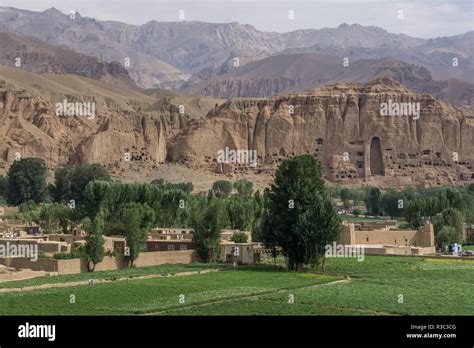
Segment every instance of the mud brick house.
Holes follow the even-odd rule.
[[[163,251],[172,251],[187,250],[191,250],[195,249],[195,243],[191,240],[146,240],[146,252]]]
[[[402,229],[397,229],[389,226],[381,227],[378,223],[374,228],[367,224],[363,227],[355,228],[355,224],[351,223],[341,223],[340,238],[337,244],[350,245],[357,245],[364,246],[365,254],[382,254],[405,255],[422,255],[435,253],[435,246],[434,229],[432,223],[427,223],[418,230]]]
[[[193,230],[185,228],[160,228],[156,227],[150,231],[149,236],[154,240],[193,240]]]

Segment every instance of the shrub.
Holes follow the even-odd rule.
[[[246,243],[248,240],[248,236],[246,233],[242,232],[237,232],[232,235],[231,240],[236,243]]]
[[[84,246],[81,245],[74,249],[69,253],[63,252],[59,252],[54,254],[53,257],[55,259],[61,260],[62,259],[73,259],[85,257],[85,250]]]

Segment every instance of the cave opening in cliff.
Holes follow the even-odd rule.
[[[380,140],[378,137],[374,137],[371,141],[370,150],[370,169],[371,175],[379,175],[383,176],[384,174],[384,169],[382,153],[381,147]]]

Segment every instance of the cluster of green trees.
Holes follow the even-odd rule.
[[[54,184],[46,185],[44,162],[38,159],[22,159],[11,166],[7,180],[6,189],[8,202],[20,206],[21,213],[33,221],[38,221],[45,230],[66,232],[80,224],[88,231],[84,253],[89,259],[89,270],[93,271],[95,266],[104,256],[104,234],[120,234],[126,237],[128,250],[127,256],[132,267],[151,227],[157,225],[164,227],[186,227],[194,229],[194,238],[200,258],[208,262],[215,259],[219,250],[220,233],[223,228],[228,228],[252,231],[254,240],[260,240],[273,249],[280,248],[288,258],[290,268],[300,270],[303,263],[318,264],[323,257],[324,245],[338,238],[339,219],[334,206],[326,192],[319,163],[311,156],[299,156],[284,162],[277,172],[274,185],[261,195],[259,191],[254,192],[252,183],[244,179],[232,183],[225,180],[216,181],[207,194],[192,194],[193,187],[191,183],[173,184],[160,180],[155,180],[150,183],[125,183],[112,181],[105,169],[98,165],[67,166],[56,171]],[[236,241],[245,243],[247,236],[243,234],[234,236]],[[48,200],[50,204],[37,205]]]
[[[26,158],[18,161],[14,161],[10,167],[8,172],[7,179],[0,179],[3,193],[7,200],[8,204],[16,206],[22,203],[30,201],[37,203],[43,202],[47,195],[46,176],[46,165],[43,159],[35,158]]]
[[[115,234],[122,234],[126,236],[131,233],[130,221],[135,224],[139,223],[128,217],[126,212],[130,205],[134,205],[135,215],[145,214],[152,225],[166,227],[185,227],[194,229],[194,237],[199,254],[204,261],[214,260],[218,252],[221,229],[227,228],[258,231],[259,221],[263,207],[263,202],[259,192],[232,196],[221,194],[216,194],[214,189],[205,194],[193,194],[173,185],[156,185],[152,183],[127,183],[104,181],[93,181],[88,184],[84,193],[84,201],[81,207],[84,214],[92,219],[99,213],[103,215],[105,223],[105,230]]]
[[[81,224],[87,232],[85,254],[89,260],[89,270],[93,270],[96,264],[103,259],[103,235],[118,234],[125,236],[127,243],[126,255],[131,266],[138,256],[148,231],[154,226],[171,227],[187,227],[195,229],[195,237],[202,260],[211,261],[217,256],[221,228],[229,228],[247,230],[257,230],[262,209],[262,200],[258,191],[254,196],[252,183],[241,179],[233,184],[228,181],[217,181],[208,194],[192,195],[193,185],[189,183],[173,184],[160,179],[147,183],[125,183],[112,181],[106,170],[98,164],[66,166],[55,171],[54,184],[46,184],[46,167],[43,160],[35,158],[26,158],[16,162],[11,166],[7,178],[0,178],[0,188],[10,205],[18,205],[20,213],[14,216],[28,222],[35,222],[48,232],[68,232]]]
[[[410,227],[417,228],[429,218],[434,224],[437,240],[440,246],[460,241],[464,223],[474,224],[474,184],[464,189],[446,188],[391,190],[383,192],[376,187],[364,186],[353,188],[334,186],[327,187],[323,182],[321,165],[313,156],[303,155],[284,160],[276,172],[274,183],[262,193],[254,191],[252,183],[244,179],[233,183],[225,180],[216,181],[208,193],[192,194],[193,187],[191,183],[172,184],[161,179],[146,183],[126,183],[113,181],[105,169],[98,164],[67,166],[56,171],[54,184],[46,185],[46,167],[42,159],[28,158],[17,161],[11,166],[6,178],[0,178],[0,193],[5,196],[9,204],[19,206],[19,216],[26,221],[39,223],[45,230],[52,232],[68,232],[80,224],[88,231],[84,253],[88,258],[90,271],[104,256],[104,235],[117,234],[125,236],[128,248],[125,254],[131,267],[139,254],[148,232],[153,226],[193,228],[198,253],[202,260],[208,262],[216,259],[219,249],[220,231],[224,228],[251,230],[253,240],[260,241],[273,250],[280,249],[287,258],[289,269],[301,270],[304,264],[325,267],[324,247],[338,239],[340,219],[332,198],[340,198],[346,206],[365,204],[367,214],[404,218]],[[243,242],[247,239],[245,234],[236,237],[235,241]]]
[[[448,244],[462,242],[463,228],[465,222],[470,227],[474,222],[474,183],[463,189],[454,187],[424,188],[409,188],[402,190],[389,189],[383,192],[378,188],[369,186],[363,186],[355,188],[345,188],[334,186],[329,190],[332,197],[341,199],[348,206],[350,200],[354,200],[353,205],[363,203],[366,208],[366,214],[374,216],[385,216],[395,219],[404,219],[408,227],[417,229],[429,220],[434,224],[435,232],[438,246],[443,247]],[[474,243],[474,234],[469,233],[467,243]],[[362,212],[358,211],[357,216]]]

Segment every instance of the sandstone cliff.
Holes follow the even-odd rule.
[[[428,95],[416,95],[391,78],[380,78],[364,84],[349,84],[345,83],[323,86],[307,92],[277,95],[265,100],[249,99],[231,99],[212,111],[192,129],[183,129],[181,135],[173,139],[168,145],[169,160],[212,168],[222,171],[222,166],[216,164],[218,151],[226,148],[238,150],[257,150],[260,165],[255,168],[241,163],[234,166],[234,172],[249,171],[261,172],[273,168],[286,157],[306,153],[314,154],[323,163],[326,177],[331,180],[347,182],[374,181],[392,185],[437,184],[460,184],[474,180],[474,118],[466,115],[460,110],[445,104]],[[381,103],[390,101],[394,103],[420,103],[420,118],[405,116],[380,116]]]
[[[215,105],[216,99],[191,98],[167,91],[156,90],[143,92],[72,75],[40,75],[0,66],[0,136],[2,140],[0,144],[0,172],[4,173],[15,159],[18,153],[22,157],[39,157],[45,159],[50,170],[69,163],[101,163],[117,176],[127,177],[127,171],[143,171],[143,175],[165,161],[167,154],[165,144],[193,119],[205,114]],[[93,103],[96,111],[94,117],[83,115],[61,116],[56,113],[56,103],[70,102]]]

